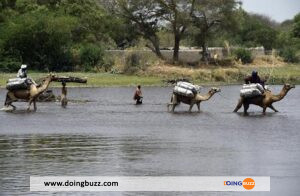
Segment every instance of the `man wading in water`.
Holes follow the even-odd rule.
[[[66,108],[68,102],[67,99],[66,95],[67,96],[66,82],[62,82],[62,87],[63,85],[62,89],[61,100],[61,106],[64,108]]]
[[[135,92],[133,99],[137,101],[136,102],[137,105],[142,104],[142,98],[143,100],[142,94],[141,87],[142,86],[138,85]]]

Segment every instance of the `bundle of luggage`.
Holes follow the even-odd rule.
[[[190,83],[182,81],[179,82],[178,81],[175,87],[174,86],[173,92],[176,94],[188,97],[194,97],[197,93],[201,93],[200,92],[201,87],[197,85],[194,85]]]
[[[12,78],[14,79],[10,79],[7,81],[6,88],[8,90],[19,90],[28,89],[29,85],[28,81],[27,80],[29,79],[25,78]]]
[[[252,98],[254,97],[263,95],[264,91],[265,91],[263,86],[260,84],[244,84],[241,90],[240,89],[240,93],[241,97],[248,98]]]

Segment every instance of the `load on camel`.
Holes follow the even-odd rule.
[[[17,108],[11,103],[19,101],[24,101],[28,102],[28,106],[27,110],[30,111],[31,104],[33,103],[35,112],[37,110],[36,101],[55,101],[56,99],[52,92],[47,90],[51,82],[61,82],[63,86],[62,88],[61,103],[64,108],[67,104],[67,100],[66,96],[67,94],[66,83],[69,82],[82,83],[86,83],[88,80],[74,77],[58,77],[52,74],[50,74],[43,79],[42,83],[38,85],[33,82],[27,82],[26,78],[22,79],[18,78],[12,79],[9,80],[6,87],[8,91],[6,97],[5,104],[4,104],[7,109],[10,106],[12,106],[14,111]]]
[[[170,103],[168,105],[168,110],[169,112],[169,107],[172,106],[172,110],[170,111],[174,112],[175,111],[175,107],[181,103],[181,102],[190,105],[189,112],[191,112],[194,105],[196,104],[198,108],[199,113],[200,111],[200,103],[203,101],[207,101],[216,93],[222,91],[218,88],[214,87],[210,89],[208,93],[204,95],[200,94],[200,87],[186,82],[178,82],[176,86],[174,88]]]
[[[274,108],[273,103],[274,103],[282,100],[292,88],[295,88],[295,85],[287,84],[284,85],[280,93],[276,95],[274,95],[271,91],[267,89],[265,91],[261,85],[257,84],[252,84],[248,85],[244,85],[242,90],[241,90],[239,102],[234,110],[234,112],[238,112],[239,109],[243,106],[244,106],[244,114],[246,114],[250,104],[256,105],[262,107],[263,109],[263,114],[267,113],[266,112],[266,109],[269,108],[273,110],[274,112],[278,112],[279,111]],[[261,89],[261,87],[263,89],[263,93]],[[251,93],[251,90],[253,90],[253,93]]]

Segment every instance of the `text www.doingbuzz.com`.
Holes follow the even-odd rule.
[[[116,187],[118,186],[118,182],[110,182],[92,181],[86,181],[88,180],[82,181],[70,181],[68,180],[64,182],[56,182],[58,181],[52,182],[44,182],[44,186],[47,187],[83,187],[81,188],[88,187],[104,187],[102,186],[111,187]]]

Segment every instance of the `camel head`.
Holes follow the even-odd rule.
[[[212,87],[209,92],[209,94],[213,94],[212,95],[216,93],[221,92],[221,89],[216,87]]]
[[[56,77],[55,74],[51,73],[47,75],[49,76],[45,77],[51,80],[49,81],[53,81]]]
[[[295,85],[291,84],[285,84],[284,83],[283,90],[287,92],[292,89],[295,88]]]
[[[54,80],[56,76],[53,74],[51,73],[49,74],[42,80],[44,84],[47,80],[48,81],[50,82]]]

